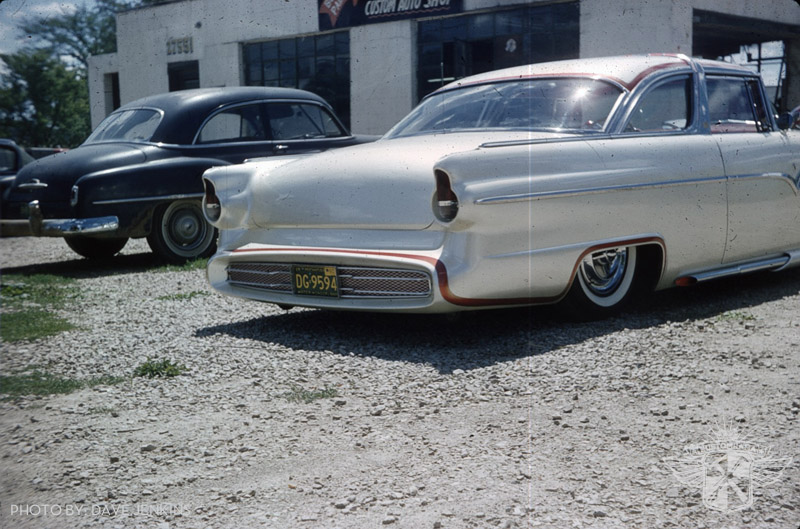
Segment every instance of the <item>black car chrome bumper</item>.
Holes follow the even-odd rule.
[[[38,201],[33,201],[28,204],[29,212],[29,221],[3,219],[0,225],[0,234],[5,237],[22,236],[53,237],[66,237],[72,235],[89,235],[112,232],[119,228],[119,221],[117,216],[111,216],[81,219],[44,219]]]

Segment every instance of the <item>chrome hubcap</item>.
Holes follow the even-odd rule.
[[[582,261],[579,267],[579,272],[587,288],[594,294],[598,296],[608,296],[614,293],[620,285],[625,275],[628,253],[625,247],[604,250],[587,256]]]

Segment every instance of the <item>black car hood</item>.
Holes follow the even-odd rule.
[[[71,187],[81,178],[88,174],[116,167],[121,167],[144,162],[148,158],[147,154],[148,146],[125,143],[102,143],[81,146],[75,149],[42,158],[23,167],[17,174],[8,198],[12,200],[26,201],[35,199],[45,202],[69,201]]]

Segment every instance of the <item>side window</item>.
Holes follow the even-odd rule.
[[[681,76],[666,81],[649,90],[639,101],[632,114],[624,132],[652,132],[678,130],[686,129],[691,123],[692,119],[691,76]]]
[[[0,147],[0,172],[8,172],[13,171],[16,167],[16,153],[12,149],[4,147]]]
[[[327,110],[317,105],[294,103],[273,103],[268,105],[268,111],[271,134],[274,140],[292,140],[343,136],[344,133]]]
[[[707,81],[711,133],[728,133],[757,132],[765,127],[769,128],[769,123],[757,81],[738,78],[729,78],[708,76]]]
[[[221,111],[208,120],[203,127],[198,138],[198,143],[232,142],[251,141],[266,141],[266,136],[261,105],[247,105]]]

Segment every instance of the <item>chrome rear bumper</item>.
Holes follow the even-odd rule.
[[[112,232],[119,228],[119,221],[117,216],[111,216],[81,219],[44,219],[38,201],[33,201],[28,204],[29,210],[29,220],[3,220],[0,226],[0,233],[3,237],[24,236],[49,237],[67,237],[73,235],[89,235]]]

